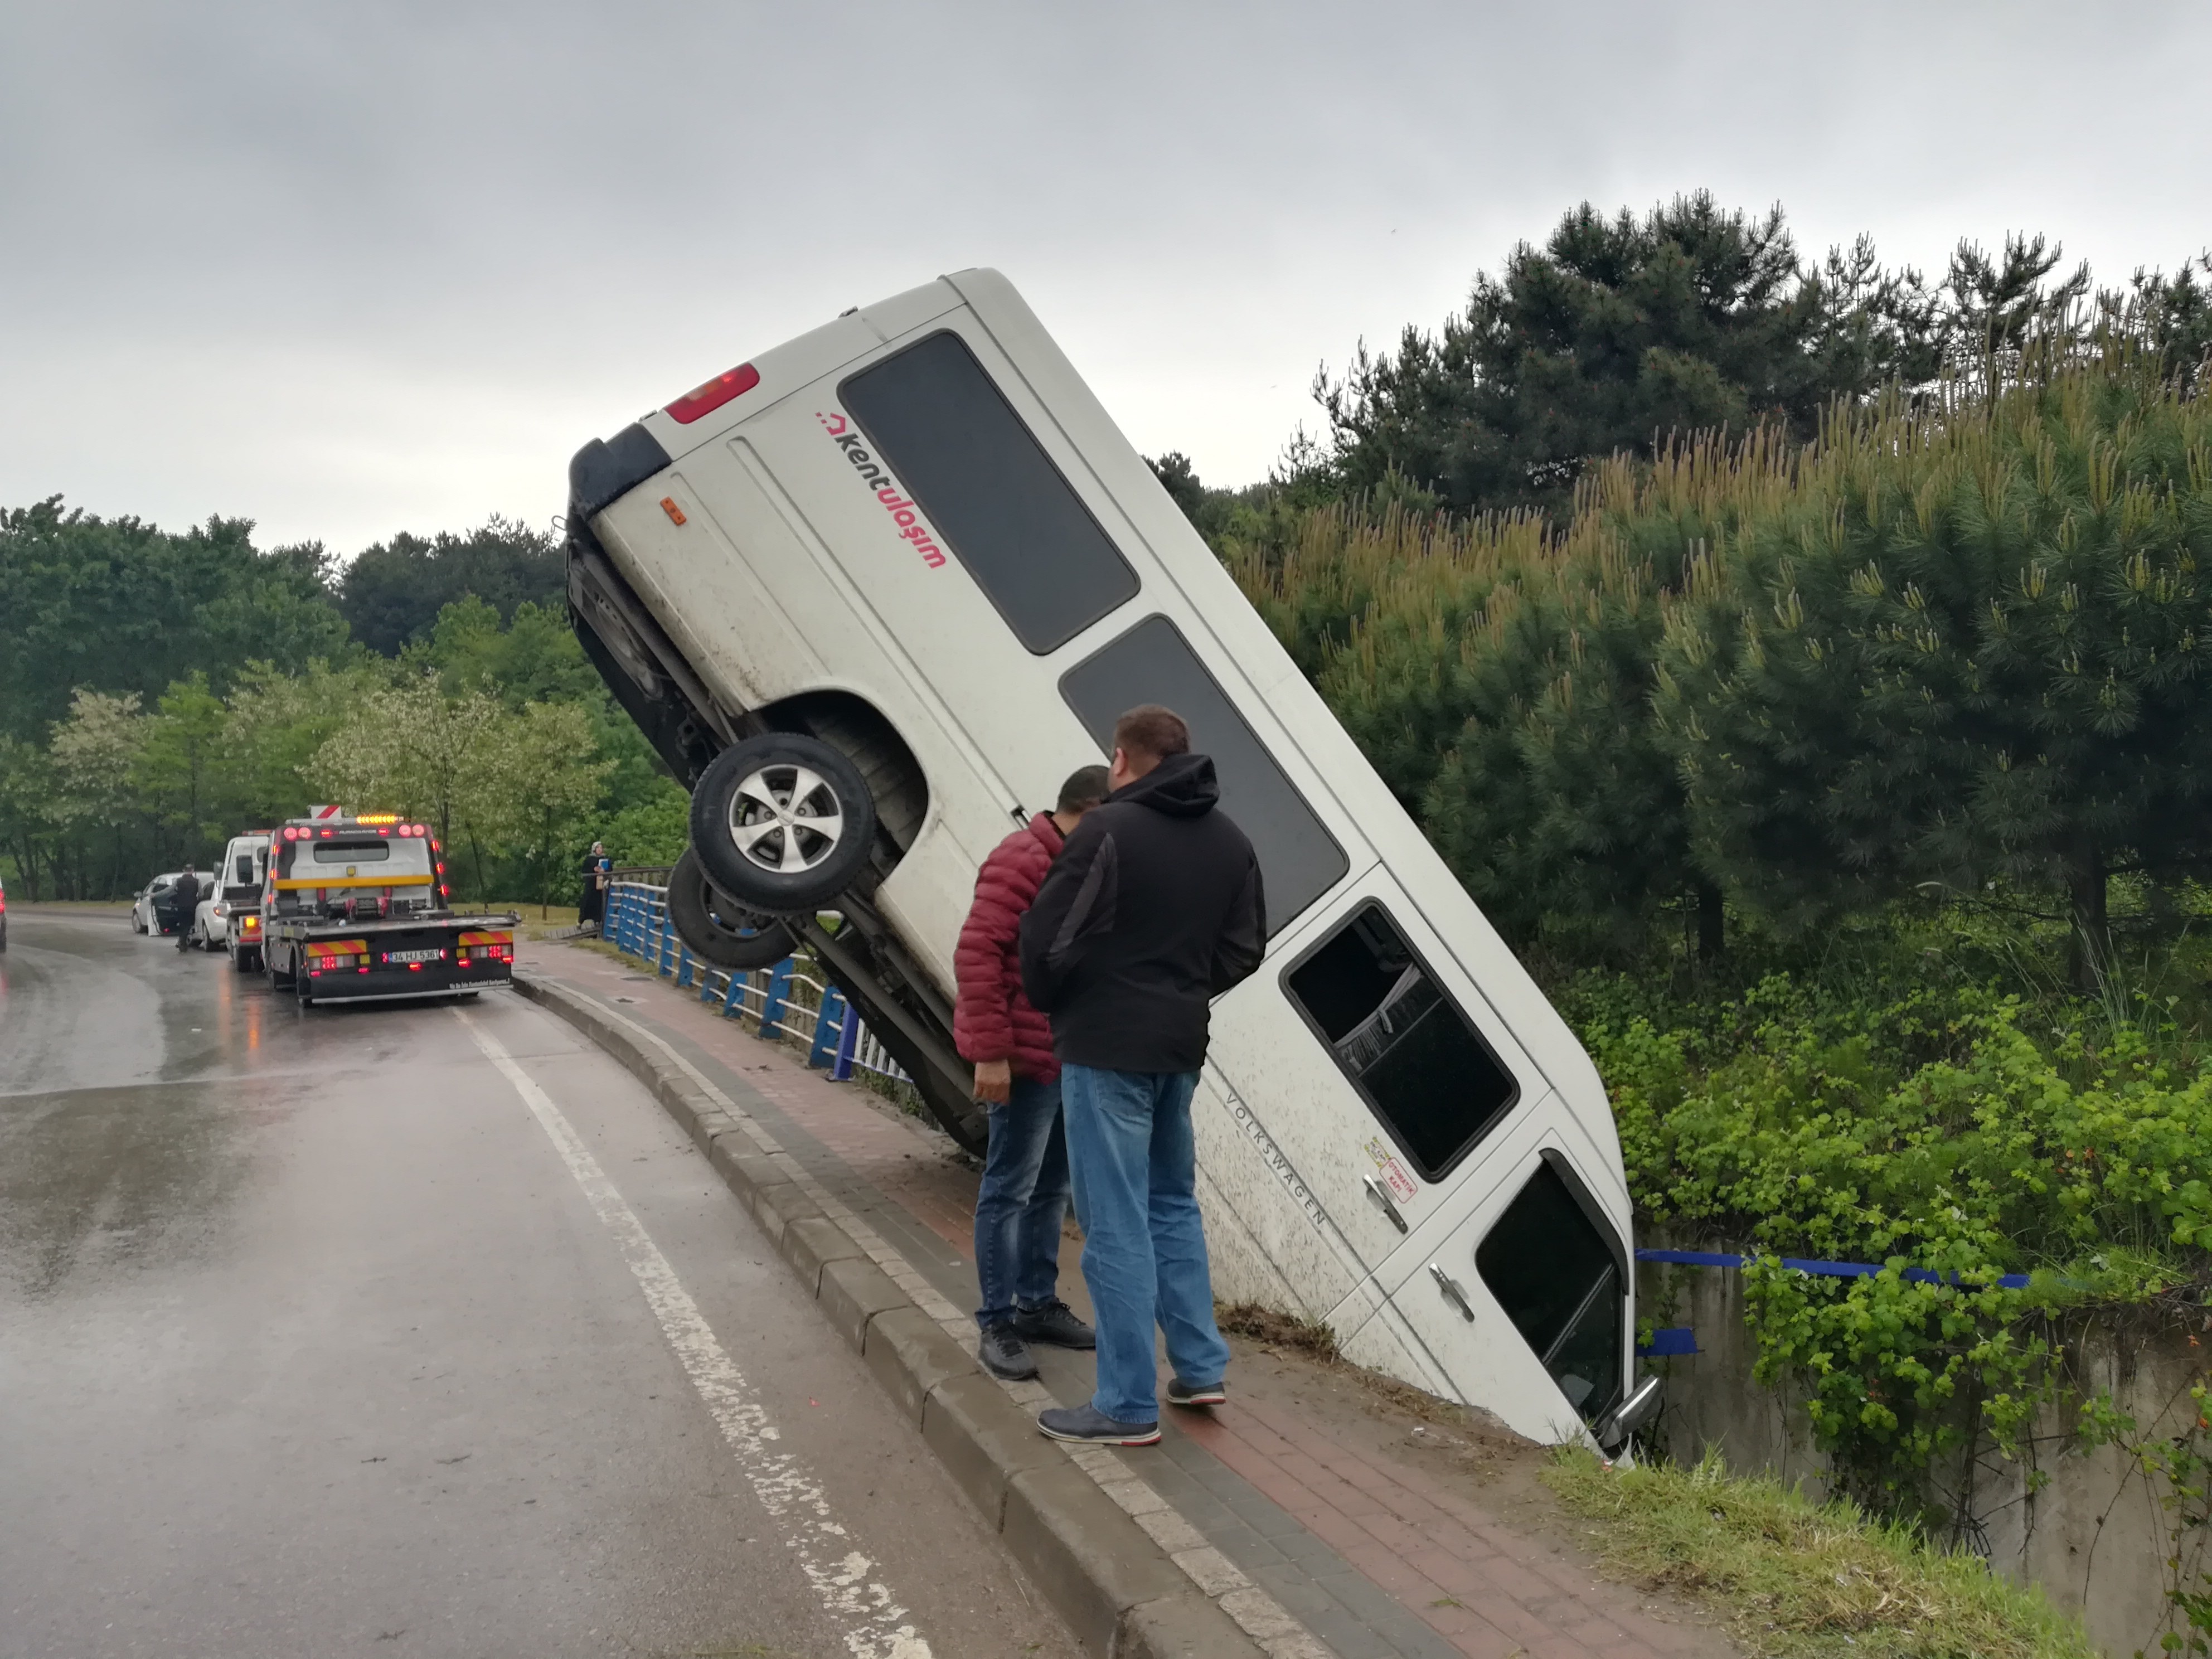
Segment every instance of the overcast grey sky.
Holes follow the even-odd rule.
[[[1010,275],[1140,449],[1187,451],[1209,483],[1255,479],[1303,419],[1315,367],[1462,304],[1471,277],[1581,200],[1634,208],[1702,185],[1731,205],[1784,204],[1807,254],[1869,230],[1887,258],[1940,268],[1954,240],[2041,228],[2111,280],[2140,262],[2172,266],[2212,242],[2204,87],[2212,8],[2200,3],[1553,4],[902,3],[18,3],[0,22],[0,505],[64,493],[77,506],[181,526],[216,511],[257,519],[264,544],[314,538],[346,554],[398,529],[465,528],[495,510],[542,523],[562,508],[567,457],[582,442],[837,312],[973,264]]]

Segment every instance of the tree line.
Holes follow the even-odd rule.
[[[1724,214],[1700,196],[1636,218],[1571,212],[1542,251],[1522,246],[1446,328],[1317,382],[1329,444],[1297,441],[1265,486],[1208,492],[1176,455],[1154,467],[1492,919],[1524,945],[1544,938],[1573,960],[1622,960],[1677,924],[1708,959],[1722,951],[1731,915],[1790,937],[1913,896],[1974,903],[2070,928],[2075,978],[2087,986],[2112,952],[2115,881],[2129,894],[2132,925],[2173,925],[2212,848],[2212,420],[2203,397],[2212,317],[2204,262],[2100,291],[2039,237],[2013,237],[1996,258],[1962,246],[1942,283],[1878,266],[1866,241],[1815,266],[1798,263],[1779,215]]]
[[[229,835],[298,814],[314,799],[398,811],[439,825],[459,892],[475,898],[550,898],[564,893],[584,848],[597,836],[625,859],[665,862],[681,850],[684,799],[584,657],[567,624],[560,550],[550,536],[497,519],[467,536],[396,537],[340,567],[319,544],[258,550],[247,520],[216,519],[185,533],[167,533],[134,519],[103,520],[49,501],[0,513],[0,848],[22,897],[106,898],[131,893],[155,872],[213,860]]]

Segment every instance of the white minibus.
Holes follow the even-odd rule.
[[[1583,1050],[1303,677],[1012,287],[995,271],[972,269],[854,311],[721,375],[574,457],[567,531],[570,602],[579,639],[692,798],[692,843],[672,878],[671,911],[696,953],[729,968],[765,965],[805,939],[959,1140],[979,1146],[985,1119],[949,1038],[955,942],[982,857],[1075,767],[1100,758],[1119,714],[1149,702],[1176,709],[1218,768],[1224,806],[1253,840],[1263,867],[1271,944],[1261,971],[1219,1000],[1194,1115],[1217,1292],[1328,1322],[1347,1357],[1494,1415],[1529,1437],[1620,1447],[1656,1403],[1655,1381],[1634,1386],[1631,1205],[1607,1097]]]

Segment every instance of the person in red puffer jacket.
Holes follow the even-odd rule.
[[[988,1152],[975,1210],[975,1249],[981,1293],[979,1359],[993,1374],[1012,1381],[1036,1375],[1028,1341],[1087,1350],[1096,1344],[1093,1332],[1057,1297],[1059,1243],[1071,1193],[1056,1060],[1049,1023],[1023,993],[1018,951],[1019,925],[1070,831],[1108,793],[1107,768],[1095,765],[1078,769],[1063,785],[1054,812],[1038,814],[992,851],[978,873],[975,898],[956,946],[955,1043],[960,1055],[975,1065],[975,1097],[990,1109]]]

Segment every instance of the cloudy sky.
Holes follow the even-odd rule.
[[[732,363],[836,314],[964,265],[994,264],[1012,276],[1142,450],[1184,449],[1209,483],[1260,477],[1302,420],[1315,368],[1462,304],[1470,278],[1580,200],[1638,207],[1699,186],[1745,207],[1783,202],[1808,253],[1869,230],[1887,258],[1940,267],[1955,240],[2042,228],[2109,279],[2142,262],[2170,266],[2212,243],[2203,72],[2212,58],[2212,9],[2200,3],[1662,4],[1612,0],[1214,3],[701,3],[698,0],[94,3],[0,8],[0,505],[61,493],[86,509],[181,525],[217,512],[258,520],[264,543],[319,538],[345,555],[395,531],[466,527],[495,511],[542,523],[560,510],[569,453]]]

